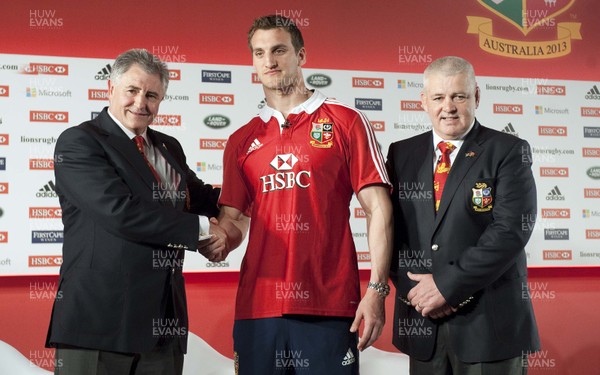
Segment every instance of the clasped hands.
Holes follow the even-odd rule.
[[[452,314],[458,310],[448,304],[434,282],[432,274],[414,274],[410,272],[407,272],[408,278],[418,283],[412,288],[407,295],[407,298],[417,311],[424,317],[429,317],[435,319],[443,318]]]
[[[209,218],[210,224],[209,232],[212,236],[205,240],[199,241],[198,246],[198,252],[212,262],[220,262],[225,260],[230,250],[228,246],[227,234],[223,228],[218,225],[218,220],[215,218]]]

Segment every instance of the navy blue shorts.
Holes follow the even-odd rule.
[[[284,317],[242,320],[235,320],[233,334],[234,340],[235,362],[236,374],[242,375],[325,374],[348,375],[357,375],[359,371],[359,357],[357,347],[358,334],[349,332],[353,319],[347,318],[293,315]]]

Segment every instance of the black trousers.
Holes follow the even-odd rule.
[[[121,353],[64,346],[58,346],[56,350],[54,375],[182,375],[184,356],[175,340],[170,340],[164,344],[147,353]]]

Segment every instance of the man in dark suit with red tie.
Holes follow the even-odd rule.
[[[391,277],[396,287],[393,344],[410,357],[410,373],[414,375],[483,374],[509,375],[527,373],[527,355],[540,349],[538,333],[527,286],[527,271],[525,246],[530,237],[536,212],[536,190],[531,168],[531,151],[527,141],[482,126],[474,116],[479,103],[480,93],[471,64],[462,58],[444,57],[433,62],[424,72],[424,88],[421,95],[422,105],[432,121],[432,131],[390,145],[387,162],[389,174],[394,187],[393,197],[395,226],[395,243]]]
[[[188,333],[185,290],[182,269],[185,251],[195,251],[207,242],[200,241],[210,233],[218,234],[207,240],[215,247],[225,243],[224,233],[207,218],[218,215],[216,203],[220,191],[200,181],[187,165],[182,147],[176,139],[148,128],[156,116],[168,85],[168,71],[165,64],[145,50],[135,49],[121,54],[114,63],[109,83],[109,105],[94,119],[68,129],[59,136],[55,151],[56,187],[62,209],[64,228],[63,262],[46,345],[57,348],[55,374],[71,375],[181,374]]]

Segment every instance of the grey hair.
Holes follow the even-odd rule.
[[[111,81],[117,81],[121,75],[127,72],[133,65],[137,65],[148,74],[158,74],[160,78],[165,94],[169,83],[169,74],[166,63],[162,62],[159,58],[155,56],[145,49],[131,49],[120,54],[116,59],[112,67],[110,78]]]
[[[424,88],[427,87],[429,76],[433,74],[442,74],[446,76],[453,76],[459,74],[466,74],[468,79],[474,89],[476,86],[476,82],[474,69],[471,63],[462,58],[454,56],[446,56],[435,60],[425,69],[423,77]]]

